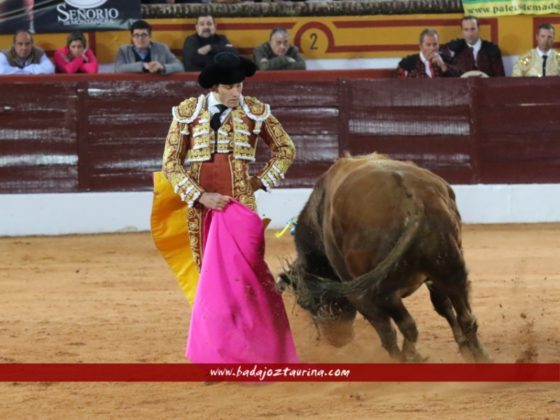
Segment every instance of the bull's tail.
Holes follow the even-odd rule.
[[[372,270],[346,282],[329,281],[320,283],[322,298],[324,300],[329,300],[334,296],[340,296],[341,294],[347,297],[355,297],[375,289],[389,274],[396,266],[403,256],[407,251],[414,240],[417,232],[422,220],[423,206],[418,206],[415,213],[410,216],[405,223],[405,228],[395,245],[384,259],[378,264]]]

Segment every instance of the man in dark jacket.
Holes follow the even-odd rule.
[[[231,52],[236,54],[237,52],[226,36],[216,34],[216,25],[212,15],[202,15],[197,17],[195,27],[196,33],[186,38],[183,47],[183,60],[185,71],[200,71],[208,64],[212,62],[214,56],[220,52]]]
[[[479,22],[477,18],[473,16],[465,16],[461,21],[463,39],[457,39],[450,42],[443,47],[444,51],[453,58],[450,65],[456,72],[459,76],[470,71],[477,70],[482,72],[491,77],[501,76],[505,76],[504,68],[500,48],[491,42],[481,39],[479,31]]]
[[[306,66],[304,59],[300,54],[297,47],[289,44],[289,38],[288,31],[283,28],[279,27],[273,29],[270,34],[269,41],[254,49],[254,61],[260,70],[304,70]]]
[[[407,56],[400,61],[397,68],[397,76],[400,78],[429,78],[452,77],[456,75],[449,65],[450,57],[440,53],[439,34],[434,28],[426,28],[420,33],[419,40],[419,53]]]

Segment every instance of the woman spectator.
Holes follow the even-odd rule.
[[[54,59],[57,72],[62,73],[98,73],[98,65],[96,57],[91,50],[87,48],[87,44],[86,39],[83,33],[77,31],[69,34],[66,46],[61,48],[55,52]]]

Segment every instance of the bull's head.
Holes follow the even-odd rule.
[[[277,287],[281,292],[288,291],[293,292],[299,305],[310,313],[322,336],[331,344],[338,347],[346,344],[353,339],[353,323],[356,313],[355,309],[344,296],[335,296],[325,293],[324,284],[333,280],[319,277],[310,273],[295,262],[289,265],[279,276],[276,281]]]
[[[313,288],[314,278],[306,270],[301,267],[303,266],[296,261],[292,263],[287,263],[287,266],[282,273],[280,273],[276,281],[276,287],[281,292],[289,291],[293,292],[299,305],[310,312],[315,317],[319,311],[321,306],[320,301],[320,296],[313,293]]]

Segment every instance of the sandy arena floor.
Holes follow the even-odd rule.
[[[0,311],[0,362],[182,362],[190,309],[169,270],[157,252],[148,233],[55,237],[0,238],[0,284],[2,288]],[[210,386],[199,383],[0,383],[0,419],[44,419],[111,418],[158,419],[201,418],[224,419],[268,417],[275,418],[432,419],[436,418],[529,419],[557,418],[560,408],[560,383],[283,383],[255,385],[223,383]],[[464,233],[464,246],[473,284],[472,304],[480,326],[481,339],[496,362],[560,362],[560,225],[517,225],[513,226],[466,226]],[[317,333],[309,317],[295,305],[291,296],[284,296],[300,358],[309,362],[390,362],[372,328],[361,317],[355,321],[355,340],[344,348],[334,348],[317,338]],[[445,320],[434,313],[425,287],[404,301],[417,322],[420,333],[418,350],[432,362],[462,362]],[[270,233],[267,237],[267,258],[273,272],[277,273],[284,258],[294,256],[292,237],[276,239]]]

